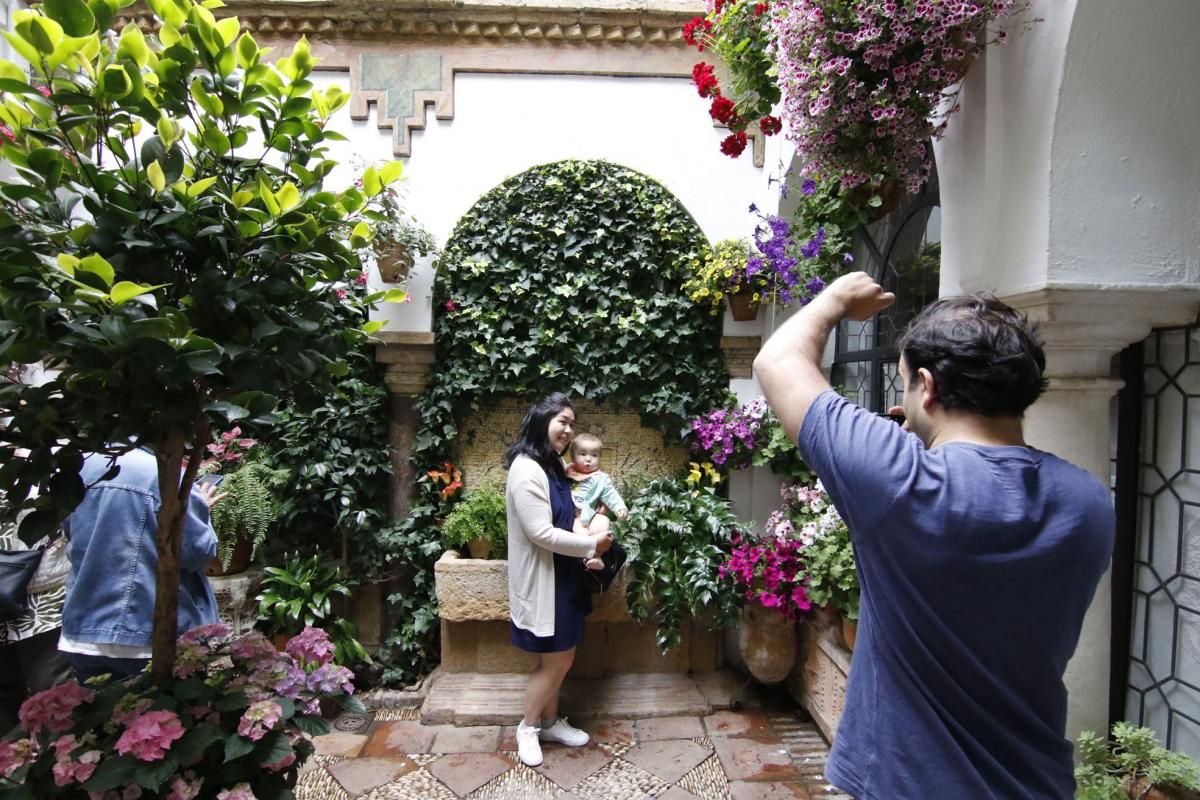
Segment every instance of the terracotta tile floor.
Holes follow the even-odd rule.
[[[665,717],[634,720],[591,720],[581,726],[593,735],[593,741],[580,749],[545,743],[543,765],[533,770],[517,762],[512,726],[457,727],[421,725],[416,710],[380,709],[372,723],[360,733],[335,732],[317,739],[317,755],[310,761],[294,792],[298,800],[455,800],[462,797],[477,800],[631,800],[650,797],[667,800],[849,800],[826,784],[822,773],[829,749],[813,723],[801,721],[803,711],[770,708],[719,712],[704,716]]]

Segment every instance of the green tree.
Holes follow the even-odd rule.
[[[56,525],[84,495],[78,471],[85,452],[120,452],[136,440],[157,455],[162,502],[157,519],[159,564],[153,652],[155,678],[168,679],[174,662],[180,545],[186,503],[214,420],[268,422],[280,399],[345,371],[344,357],[379,324],[364,322],[366,304],[403,298],[403,292],[369,295],[363,304],[348,305],[339,291],[361,269],[353,252],[371,237],[362,209],[402,172],[398,162],[364,172],[361,189],[328,190],[323,181],[336,164],[327,155],[328,143],[344,138],[326,128],[330,117],[349,97],[338,87],[317,91],[309,77],[315,63],[305,39],[273,64],[235,17],[214,18],[220,0],[148,0],[159,33],[147,37],[132,23],[118,33],[108,29],[116,12],[131,0],[47,0],[42,7],[16,12],[9,42],[31,67],[0,61],[0,153],[17,175],[0,183],[0,368],[41,361],[58,374],[44,386],[7,385],[0,389],[0,418],[9,418],[0,445],[0,491],[8,498],[6,513],[31,508],[20,531],[27,540]]]

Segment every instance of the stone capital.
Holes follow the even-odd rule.
[[[414,396],[421,394],[426,387],[429,372],[436,359],[433,332],[409,331],[392,331],[379,333],[376,338],[381,341],[376,347],[375,357],[377,362],[386,364],[385,381],[392,394]]]
[[[1062,286],[1049,286],[1041,289],[999,297],[1006,303],[1025,314],[1036,325],[1043,338],[1047,362],[1046,375],[1061,390],[1079,390],[1084,384],[1074,383],[1075,379],[1106,378],[1110,375],[1112,357],[1128,346],[1142,340],[1155,328],[1185,325],[1194,321],[1200,306],[1200,288],[1192,286],[1176,288],[1109,288]],[[1088,391],[1096,391],[1102,388],[1093,382],[1087,382]],[[1120,385],[1113,381],[1113,387],[1104,387],[1113,391]]]

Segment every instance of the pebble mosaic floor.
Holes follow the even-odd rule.
[[[594,720],[582,725],[594,738],[582,749],[544,744],[544,764],[534,770],[519,763],[515,750],[515,728],[508,726],[453,727],[421,725],[416,709],[379,708],[365,727],[354,732],[336,731],[316,739],[317,755],[308,763],[294,792],[297,800],[453,800],[633,800],[850,800],[827,784],[822,773],[829,748],[815,727],[792,712],[754,710],[718,712],[704,717],[672,717],[637,720]]]

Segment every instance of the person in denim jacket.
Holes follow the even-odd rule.
[[[150,451],[138,448],[115,458],[120,471],[114,478],[101,480],[114,464],[111,457],[94,453],[85,458],[81,476],[87,489],[83,500],[63,524],[69,539],[67,554],[71,564],[59,646],[81,680],[108,672],[119,678],[136,674],[146,667],[151,657],[157,569],[157,514],[160,504],[157,458]],[[178,619],[179,632],[218,621],[216,599],[203,569],[217,555],[217,537],[210,523],[209,506],[221,497],[215,487],[196,485],[192,490],[185,520],[180,558],[180,585]]]

